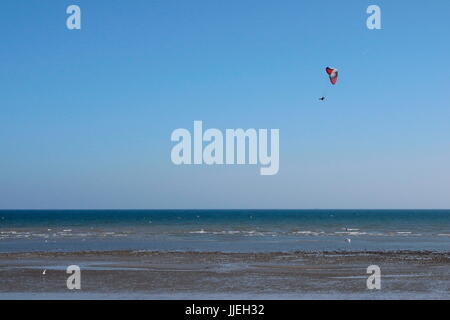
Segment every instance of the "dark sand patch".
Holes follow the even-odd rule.
[[[51,252],[11,253],[0,254],[0,298],[17,297],[28,297],[43,298],[47,296],[64,298],[70,292],[66,286],[66,267],[73,264],[81,266],[82,276],[82,293],[87,297],[98,294],[103,298],[209,298],[219,297],[231,298],[235,297],[256,298],[266,297],[283,299],[288,298],[331,298],[335,299],[360,298],[366,299],[415,298],[450,299],[450,253],[418,252],[405,251],[393,252],[314,252],[268,253],[174,252],[109,251],[111,252],[73,252],[55,253]],[[367,267],[374,264],[380,266],[382,274],[382,289],[377,292],[369,291],[366,286]],[[43,269],[47,269],[46,274],[42,274]]]

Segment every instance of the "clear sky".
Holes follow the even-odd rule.
[[[450,75],[449,71],[450,41],[450,1],[400,1],[236,0],[222,1],[200,0],[110,0],[80,1],[2,0],[0,9],[0,208],[386,208],[450,208]],[[178,127],[192,130],[193,120],[202,120],[205,128],[280,128],[280,172],[274,176],[260,176],[258,166],[175,166],[170,159],[172,131]],[[82,12],[82,30],[69,31],[66,27],[66,7],[72,4],[80,5]],[[368,30],[366,8],[371,4],[380,5],[382,12],[382,30]],[[318,101],[328,83],[323,70],[328,64],[340,70],[339,83],[328,90],[326,102]]]

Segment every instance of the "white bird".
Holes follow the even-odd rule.
[[[42,275],[46,275],[46,269],[44,269],[42,273]]]

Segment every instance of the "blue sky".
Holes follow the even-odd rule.
[[[380,208],[450,208],[450,77],[447,69],[450,45],[447,40],[450,29],[448,1],[277,1],[215,1],[203,0],[181,1],[102,1],[18,1],[6,0],[1,2],[0,19],[1,48],[0,53],[0,208]],[[193,120],[202,120],[205,128],[280,128],[280,172],[274,176],[259,176],[259,166],[174,166],[170,160],[171,134],[175,128],[192,128]],[[80,5],[82,12],[82,31],[69,31],[66,27],[66,7],[72,4]],[[371,4],[380,5],[382,12],[382,30],[369,31],[366,27],[366,7]],[[339,85],[328,89],[325,104],[318,101],[328,83],[323,68],[328,65],[340,69]]]

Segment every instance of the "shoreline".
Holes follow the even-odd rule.
[[[276,254],[365,254],[427,254],[450,255],[450,250],[446,251],[432,250],[355,250],[300,250],[284,251],[280,250],[276,251],[256,252],[227,251],[213,250],[209,251],[201,250],[188,250],[184,251],[180,250],[140,250],[126,249],[124,250],[85,250],[73,251],[69,250],[59,251],[52,251],[36,250],[12,252],[0,252],[0,256],[11,255],[19,255],[23,254],[27,255],[32,254],[46,254],[50,255],[71,254],[154,254],[158,253],[179,254],[238,254],[255,254],[259,255]]]
[[[450,258],[450,251],[428,250],[342,250],[304,250],[282,251],[259,251],[255,252],[233,251],[223,251],[189,250],[185,251],[177,250],[133,250],[90,250],[72,251],[68,250],[54,251],[29,251],[7,252],[0,252],[0,259],[7,257],[15,257],[35,255],[38,256],[60,256],[83,255],[89,256],[94,255],[114,256],[129,255],[139,256],[165,254],[182,255],[248,255],[259,256],[282,255],[330,255],[338,256],[371,255],[375,256],[380,255],[394,256],[409,255],[430,255]]]

